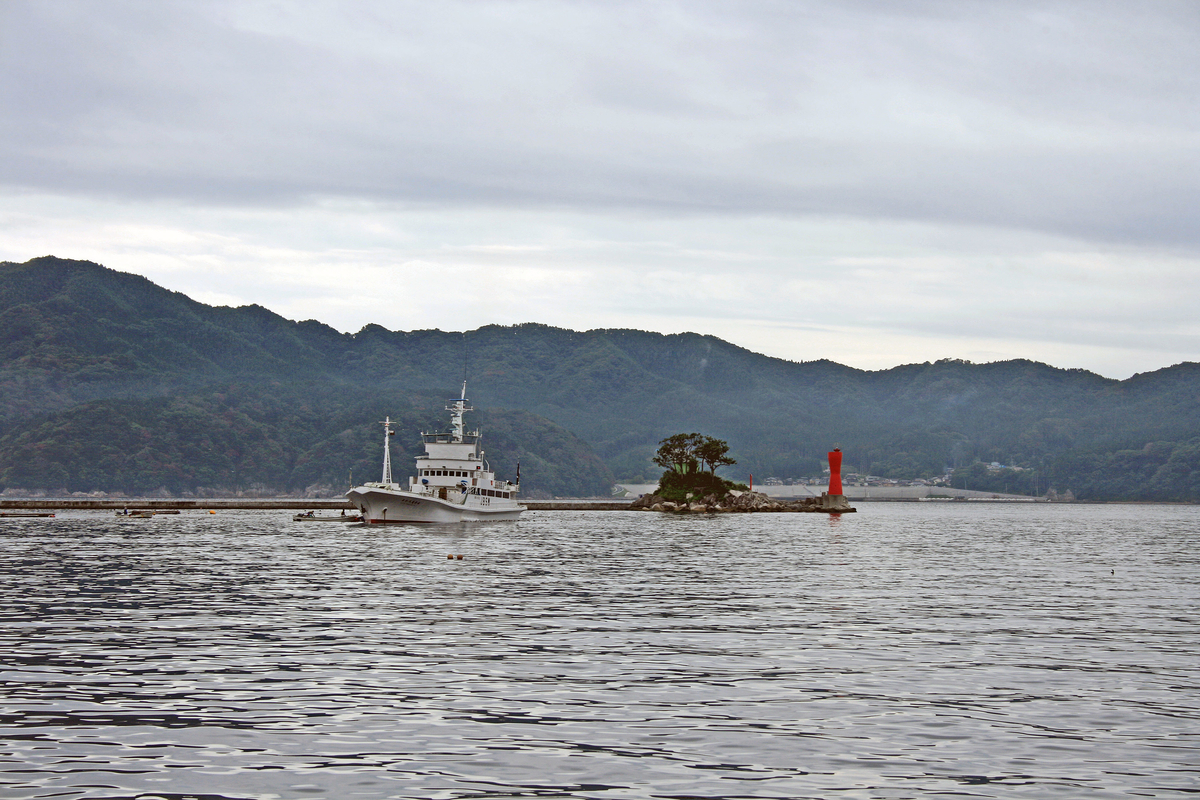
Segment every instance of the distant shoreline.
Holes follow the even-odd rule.
[[[240,510],[355,510],[354,506],[346,499],[260,498],[214,498],[202,499],[180,498],[2,498],[0,502],[0,511],[48,511],[97,510],[118,511],[123,509],[136,510],[195,510],[199,511]],[[529,510],[627,510],[631,501],[622,499],[564,498],[547,501],[523,501],[523,505]]]
[[[213,511],[228,510],[285,510],[296,511],[319,510],[355,510],[348,501],[338,499],[266,498],[216,498],[206,499],[160,498],[4,498],[0,500],[0,511],[66,511],[179,510]],[[846,495],[855,502],[910,503],[959,505],[989,503],[1005,504],[1108,505],[1190,506],[1198,503],[1171,501],[1097,501],[1091,500],[1049,501],[1045,499],[1009,495],[962,498],[862,497]],[[552,500],[522,502],[529,511],[627,511],[633,499],[560,498]],[[772,499],[788,499],[782,495]]]

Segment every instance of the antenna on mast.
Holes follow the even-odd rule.
[[[381,423],[384,427],[384,457],[382,478],[381,482],[390,485],[392,482],[392,476],[390,458],[390,438],[393,434],[390,425],[390,415]]]
[[[464,400],[465,398],[465,386],[468,374],[468,359],[467,336],[466,330],[462,334],[463,356],[463,366]]]

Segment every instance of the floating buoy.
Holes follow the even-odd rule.
[[[464,556],[461,554],[460,554],[456,556],[457,560],[462,560]]]
[[[216,513],[215,510],[209,510],[208,514],[214,514]]]
[[[451,560],[453,560],[454,557],[453,554],[448,554],[447,558]]]

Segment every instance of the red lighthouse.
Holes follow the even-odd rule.
[[[833,496],[839,496],[843,494],[840,470],[841,470],[842,454],[840,448],[836,448],[828,453],[828,457],[830,472],[828,495]]]

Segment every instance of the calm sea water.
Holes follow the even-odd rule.
[[[292,522],[288,512],[231,512],[131,520],[82,511],[48,519],[0,519],[0,798],[681,798],[1166,797],[1200,791],[1200,507],[864,504],[856,515],[763,515],[697,518],[630,512],[529,512],[518,522],[448,528],[362,527]]]

